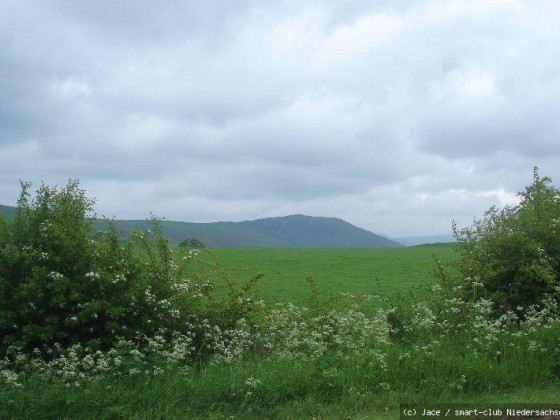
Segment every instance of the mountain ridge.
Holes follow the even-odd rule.
[[[164,234],[176,245],[188,237],[194,237],[209,247],[244,247],[267,248],[312,247],[324,247],[328,248],[339,247],[403,247],[401,243],[373,233],[336,218],[320,217],[300,215],[289,215],[291,216],[272,217],[236,222],[231,221],[199,223],[165,220],[161,222]],[[115,220],[116,225],[124,236],[134,229],[144,229],[148,227],[148,222],[143,220]],[[96,221],[97,226],[102,227],[102,221]]]
[[[332,248],[337,247],[400,247],[404,245],[396,241],[355,226],[339,218],[329,217],[308,216],[300,214],[286,216],[272,217],[236,222],[217,222],[199,223],[162,220],[161,224],[164,234],[174,246],[189,237],[194,237],[209,247],[253,247],[257,248],[320,247]],[[117,220],[113,221],[124,239],[133,229],[145,229],[149,228],[149,222],[144,220]],[[14,207],[0,205],[0,212],[9,218],[16,211]],[[102,229],[106,222],[97,218],[94,223],[95,229]]]

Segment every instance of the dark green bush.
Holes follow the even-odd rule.
[[[185,333],[192,329],[195,319],[208,319],[212,325],[229,325],[236,322],[236,315],[247,316],[253,308],[234,291],[221,300],[216,301],[210,296],[213,286],[211,281],[193,282],[186,277],[185,267],[192,255],[177,255],[162,233],[159,221],[154,218],[151,222],[151,230],[133,232],[127,240],[122,242],[117,228],[108,220],[106,230],[95,232],[92,226],[94,200],[87,198],[77,181],[70,180],[65,188],[52,188],[42,184],[34,199],[30,199],[30,184],[22,183],[22,191],[14,217],[10,220],[0,219],[0,355],[10,346],[17,346],[27,350],[51,348],[56,342],[63,347],[78,343],[94,348],[110,348],[121,338],[131,340],[152,336],[167,331],[168,336],[176,332]]]
[[[180,242],[178,246],[181,247],[191,249],[196,249],[201,250],[199,249],[204,249],[205,247],[204,243],[198,239],[193,237],[188,237],[188,238]]]
[[[552,185],[552,180],[548,177],[541,178],[535,167],[533,182],[524,191],[519,193],[520,203],[516,206],[505,206],[502,210],[492,206],[485,214],[483,218],[475,221],[472,227],[459,229],[454,225],[454,232],[458,242],[461,258],[456,267],[459,271],[464,296],[475,298],[483,293],[504,310],[513,310],[540,302],[544,295],[553,291],[560,283],[560,191]]]

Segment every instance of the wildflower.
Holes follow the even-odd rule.
[[[117,274],[113,280],[112,281],[113,284],[115,284],[126,281],[126,278],[124,274]]]
[[[252,377],[250,377],[245,381],[245,385],[246,385],[252,388],[256,388],[257,386],[261,384],[261,381]]]
[[[0,373],[0,383],[3,382],[6,384],[11,385],[15,387],[22,387],[21,383],[17,382],[18,378],[18,374],[14,372],[6,369],[7,370],[1,370]]]
[[[63,278],[64,276],[63,274],[53,271],[46,276],[54,280],[59,280]]]
[[[378,384],[379,388],[385,391],[389,391],[391,387],[389,383],[385,382],[382,382]]]

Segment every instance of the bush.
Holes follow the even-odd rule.
[[[205,247],[204,243],[196,238],[192,237],[189,237],[178,244],[179,248],[180,247],[191,249],[196,249],[201,250],[199,249],[204,249]]]
[[[210,295],[213,288],[211,280],[195,284],[186,277],[186,265],[193,254],[177,255],[163,235],[159,221],[155,218],[151,220],[151,230],[134,232],[123,243],[115,225],[108,220],[106,230],[95,232],[92,226],[94,200],[87,198],[77,181],[70,180],[64,188],[52,188],[42,184],[34,199],[30,200],[29,183],[22,183],[22,190],[14,217],[10,220],[0,219],[0,347],[0,356],[12,345],[27,351],[50,348],[56,343],[64,348],[78,344],[94,349],[107,349],[115,346],[121,339],[141,341],[148,337],[192,333],[196,319],[205,319],[211,324],[226,327],[237,322],[236,315],[249,316],[253,307],[239,297],[241,292],[233,291],[220,301],[214,301]]]
[[[471,228],[457,229],[455,223],[453,227],[461,255],[460,261],[455,265],[460,274],[460,281],[465,297],[476,298],[482,294],[489,298],[505,311],[512,310],[519,312],[519,308],[539,303],[545,294],[553,292],[555,286],[559,286],[560,262],[560,191],[552,186],[552,180],[548,177],[541,178],[535,167],[533,181],[523,192],[518,193],[520,204],[516,206],[505,206],[502,210],[492,206],[484,215],[484,219],[476,220]]]

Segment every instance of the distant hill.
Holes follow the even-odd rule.
[[[175,245],[188,237],[194,237],[200,240],[208,247],[255,247],[259,248],[284,247],[399,247],[404,245],[357,227],[340,219],[299,215],[292,216],[268,218],[251,221],[233,222],[194,223],[174,221],[163,221],[162,224],[165,234],[170,240]],[[117,225],[124,235],[136,228],[145,229],[148,223],[144,221],[129,221],[117,220]]]
[[[294,215],[283,217],[265,218],[252,221],[234,222],[195,223],[175,221],[162,221],[163,232],[175,246],[188,237],[194,237],[201,241],[208,247],[256,247],[260,248],[285,247],[402,247],[401,243],[370,232],[337,218],[317,217],[301,215]],[[123,237],[135,229],[145,229],[148,225],[146,221],[134,220],[114,220]],[[0,212],[10,216],[15,209],[7,206],[0,206]],[[97,219],[94,226],[98,229],[103,229],[104,221]]]
[[[449,235],[433,235],[431,236],[415,236],[395,238],[394,240],[407,246],[412,246],[424,244],[447,243],[456,242],[455,236]]]
[[[9,218],[11,218],[14,213],[16,209],[15,207],[0,205],[0,214],[4,215],[4,217]]]

